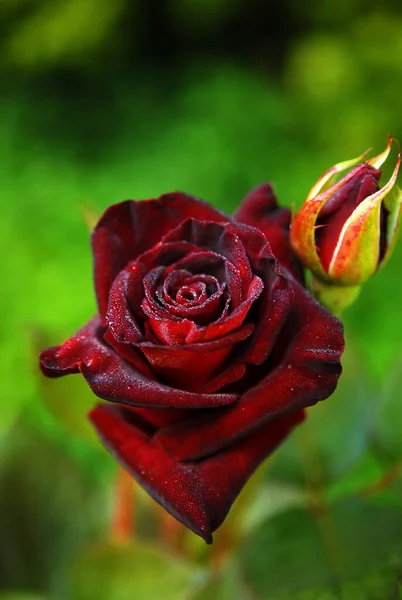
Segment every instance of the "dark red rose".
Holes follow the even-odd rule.
[[[103,442],[152,497],[189,528],[210,543],[213,531],[221,525],[238,493],[254,470],[304,417],[303,409],[329,396],[334,391],[341,371],[339,360],[343,349],[342,325],[307,293],[300,277],[300,268],[290,249],[288,235],[290,211],[278,208],[269,185],[262,185],[245,199],[235,220],[202,201],[182,193],[167,194],[155,200],[125,202],[108,208],[93,231],[94,275],[99,314],[63,345],[45,350],[40,357],[42,372],[51,377],[81,372],[96,395],[115,404],[98,404],[89,415]]]

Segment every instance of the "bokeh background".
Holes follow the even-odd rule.
[[[0,482],[0,600],[35,600],[377,600],[402,598],[402,241],[387,267],[366,285],[355,305],[345,315],[347,345],[342,382],[332,398],[311,410],[309,419],[250,480],[210,548],[168,517],[136,486],[132,541],[117,539],[112,525],[116,507],[116,465],[97,440],[84,416],[95,400],[80,377],[48,382],[37,373],[37,350],[66,338],[94,313],[88,226],[108,205],[129,198],[147,198],[178,189],[197,195],[230,212],[253,185],[270,179],[283,205],[300,205],[313,182],[332,164],[357,155],[372,145],[377,153],[385,147],[388,131],[402,141],[402,12],[400,0],[323,0],[319,2],[237,0],[0,0],[0,251],[1,255],[0,332],[1,341]]]

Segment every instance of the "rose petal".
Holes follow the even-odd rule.
[[[92,245],[94,256],[94,269],[95,287],[100,313],[103,319],[107,310],[109,290],[117,274],[131,261],[160,241],[167,232],[189,217],[220,222],[232,220],[231,218],[201,200],[180,192],[163,195],[159,198],[142,201],[129,200],[109,207],[100,219],[93,232],[92,239]]]
[[[215,222],[205,222],[194,218],[190,218],[171,231],[165,236],[164,241],[183,241],[194,244],[201,249],[206,249],[219,255],[225,258],[236,267],[240,274],[243,296],[247,295],[247,290],[253,275],[250,265],[249,259],[246,253],[243,245],[237,234],[239,228],[234,224],[225,223],[225,226]],[[259,231],[257,235],[262,235]]]
[[[214,276],[221,284],[226,283],[231,302],[232,310],[237,308],[243,300],[243,295],[241,274],[237,267],[223,256],[208,250],[199,250],[192,253],[166,268],[166,274],[173,272],[177,269],[185,269],[194,274],[208,274]]]
[[[195,344],[185,344],[177,346],[157,345],[147,342],[141,343],[137,346],[143,353],[155,373],[161,376],[161,380],[173,386],[177,386],[183,389],[196,391],[212,377],[229,355],[237,344],[250,336],[254,329],[254,324],[250,323],[231,333],[218,339],[207,342]]]
[[[267,374],[255,385],[255,377],[251,373],[249,382],[246,375],[242,382],[247,390],[232,407],[227,407],[219,411],[207,411],[202,415],[158,432],[157,439],[179,460],[194,460],[218,451],[235,440],[281,414],[312,405],[332,394],[335,389],[341,372],[340,359],[344,347],[342,323],[329,313],[308,294],[300,284],[293,280],[295,295],[294,307],[275,345],[276,356],[272,356],[260,369],[266,368]]]
[[[265,272],[264,288],[263,293],[258,305],[258,314],[255,320],[256,324],[255,332],[242,356],[242,360],[246,363],[260,365],[266,360],[273,348],[284,324],[285,324],[293,305],[294,295],[293,287],[288,279],[284,277],[277,269],[272,267]]]
[[[180,319],[162,307],[155,304],[151,298],[145,298],[142,302],[142,310],[147,315],[148,324],[158,340],[163,344],[170,345],[191,344],[214,340],[240,328],[243,324],[253,304],[260,296],[264,288],[262,281],[259,276],[253,276],[247,290],[247,296],[235,310],[232,305],[232,312],[228,314],[228,302],[224,309],[221,317],[209,325],[199,326],[189,319]],[[232,289],[236,278],[241,281],[239,271],[226,259],[227,272],[232,274],[226,283],[229,292],[238,293]],[[199,253],[195,253],[175,263],[176,268],[181,269],[185,268],[191,270],[193,260],[197,260]],[[243,235],[252,235],[253,233],[258,235],[258,249],[262,242],[265,247],[269,247],[263,235],[255,229],[244,226]],[[158,278],[162,273],[161,269],[156,269],[146,277],[155,279],[153,285],[158,285]],[[174,272],[171,265],[165,272]],[[207,223],[206,225],[216,225],[215,229],[220,225]],[[133,268],[133,272],[138,270]],[[132,286],[129,281],[128,286]],[[170,232],[169,236],[174,234]]]
[[[299,411],[270,423],[226,450],[196,463],[180,464],[171,457],[163,447],[153,441],[134,421],[126,409],[116,406],[99,405],[88,415],[103,442],[108,449],[148,492],[160,504],[178,520],[208,543],[212,543],[212,534],[223,522],[232,504],[247,480],[260,463],[264,460],[297,424],[303,420],[303,413]]]
[[[208,380],[205,384],[201,385],[197,388],[197,392],[208,393],[214,393],[220,390],[224,387],[241,379],[244,375],[246,371],[246,366],[242,363],[241,358],[238,360],[234,359],[230,361],[229,366],[225,368],[217,375]]]
[[[143,408],[125,405],[125,408],[138,415],[142,419],[152,428],[157,429],[170,426],[186,418],[188,418],[192,411],[192,409],[162,408]]]
[[[188,307],[197,306],[205,301],[219,290],[221,286],[216,278],[210,275],[202,274],[195,275],[184,269],[179,269],[167,275],[163,283],[163,287],[161,290],[161,296],[157,290],[158,297],[161,302],[163,300],[170,305],[179,308],[183,306]]]
[[[168,319],[174,318],[187,319],[194,321],[197,325],[205,325],[219,318],[225,305],[222,297],[224,293],[225,283],[221,287],[215,278],[216,291],[209,296],[205,293],[204,299],[199,302],[184,303],[184,302],[179,303],[172,299],[167,297],[166,279],[162,282],[157,278],[153,277],[153,270],[144,277],[144,287],[147,304],[151,311],[154,306],[159,315]],[[170,272],[167,279],[174,282],[180,275],[183,280],[183,274],[187,271],[180,270]],[[192,281],[197,278],[193,276],[187,278],[188,281]],[[178,289],[179,293],[183,288]]]
[[[144,337],[141,331],[139,322],[132,311],[128,301],[128,284],[130,276],[130,272],[126,270],[122,270],[116,278],[110,290],[108,309],[106,315],[106,322],[110,331],[118,343],[134,343],[142,340]]]
[[[177,264],[176,262],[191,253],[198,250],[196,246],[183,242],[164,243],[159,243],[150,250],[144,253],[136,260],[129,263],[124,270],[129,273],[126,292],[130,307],[134,313],[142,315],[141,304],[144,297],[143,281],[145,276],[151,271],[159,269],[162,274],[167,265]]]
[[[155,379],[155,375],[152,371],[149,364],[145,359],[143,355],[138,348],[129,343],[122,343],[117,341],[109,329],[106,329],[103,338],[107,344],[115,350],[119,356],[129,362],[133,367],[144,375],[152,380]]]
[[[219,391],[222,387],[239,380],[244,376],[246,369],[246,364],[260,365],[266,360],[272,350],[292,307],[294,296],[293,287],[289,280],[279,273],[277,269],[271,269],[266,274],[263,294],[259,302],[258,315],[255,321],[255,328],[254,333],[249,339],[247,343],[225,369],[215,377],[196,389],[200,392],[210,393]]]
[[[255,319],[256,327],[254,335],[241,357],[243,362],[257,365],[264,362],[274,346],[277,337],[292,307],[294,295],[292,284],[281,270],[269,244],[264,235],[253,227],[238,223],[228,224],[228,228],[236,230],[237,236],[241,241],[249,257],[253,267],[253,272],[259,275],[263,282],[263,291],[258,303],[258,313]]]
[[[190,344],[211,341],[222,337],[241,328],[243,325],[253,304],[260,296],[263,291],[264,287],[260,278],[255,276],[248,290],[248,294],[246,298],[239,307],[228,315],[204,327],[198,327],[190,330],[185,339],[186,343]]]
[[[162,345],[172,346],[184,344],[186,339],[190,332],[194,330],[197,326],[194,322],[188,319],[180,319],[174,316],[168,319],[162,313],[157,312],[155,305],[150,305],[147,298],[143,300],[142,307],[147,319],[146,323],[149,330],[157,341]]]
[[[236,220],[258,228],[263,232],[269,242],[274,254],[281,265],[288,269],[299,281],[304,282],[302,266],[293,252],[289,240],[289,230],[291,218],[291,214],[289,210],[285,208],[279,208],[272,188],[269,183],[263,183],[254,188],[244,199],[234,215]]]
[[[60,346],[49,348],[40,354],[41,368],[45,375],[52,377],[81,372],[95,394],[104,399],[136,406],[157,407],[200,408],[225,405],[234,402],[237,398],[238,394],[209,394],[193,393],[169,387],[147,377],[124,360],[110,347],[102,340],[103,329],[100,325],[99,317],[95,317],[73,337]]]

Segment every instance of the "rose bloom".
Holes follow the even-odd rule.
[[[151,496],[187,527],[210,543],[213,532],[221,525],[238,493],[256,468],[304,417],[304,408],[328,397],[334,390],[341,372],[340,359],[344,346],[341,322],[314,300],[305,290],[301,268],[289,246],[290,211],[278,208],[270,184],[263,184],[248,194],[233,219],[203,201],[182,193],[167,194],[153,200],[123,202],[107,209],[93,231],[94,279],[99,313],[64,344],[43,351],[39,357],[44,374],[51,377],[81,372],[95,394],[110,403],[99,403],[88,415],[105,445]]]

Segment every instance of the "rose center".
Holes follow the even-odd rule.
[[[191,304],[195,302],[199,302],[206,299],[207,296],[205,284],[201,283],[189,285],[184,285],[179,288],[176,293],[175,298],[176,302],[183,304]]]
[[[205,274],[194,274],[184,271],[174,271],[166,277],[163,286],[163,296],[165,300],[188,308],[205,303],[208,299],[220,290],[219,282],[213,277]]]
[[[193,300],[197,297],[197,293],[192,289],[185,286],[178,291],[178,294],[176,295],[176,299],[180,298],[186,300]]]

